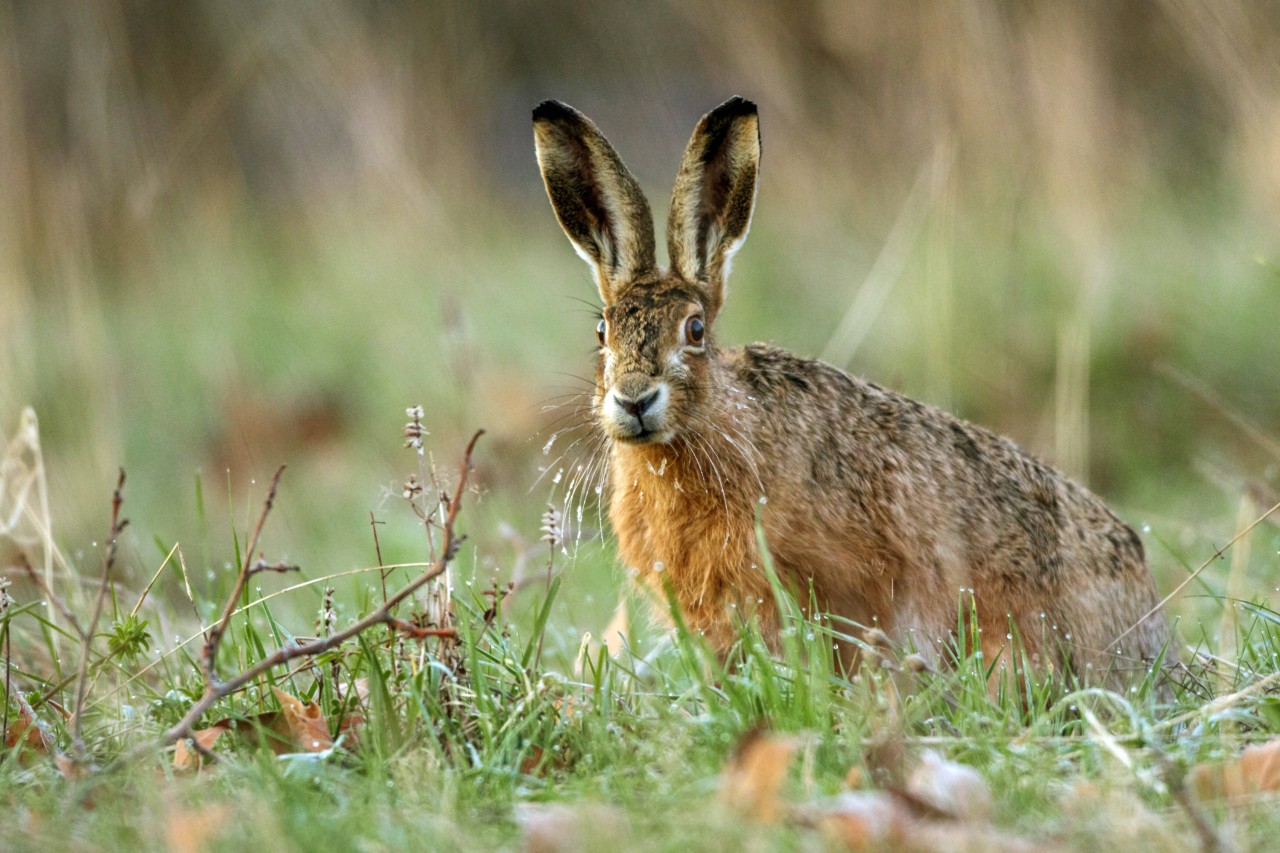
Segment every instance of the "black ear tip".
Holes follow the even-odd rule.
[[[533,121],[547,120],[554,121],[577,117],[578,113],[575,109],[560,101],[549,99],[540,103],[533,109],[532,116]]]
[[[758,108],[754,102],[739,96],[734,96],[726,101],[712,112],[725,117],[744,117],[758,114]]]

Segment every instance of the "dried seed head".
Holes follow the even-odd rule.
[[[334,603],[335,587],[325,587],[322,600],[322,604],[317,622],[320,635],[327,638],[331,636],[336,626],[337,618]]]
[[[15,601],[8,593],[8,589],[11,585],[12,581],[8,578],[0,578],[0,617],[7,615],[7,611]]]
[[[412,420],[404,425],[403,434],[405,441],[405,447],[414,449],[421,455],[423,451],[423,438],[430,433],[422,426],[421,419],[424,413],[421,405],[406,408],[406,415]]]
[[[412,500],[422,493],[423,489],[422,485],[418,482],[414,474],[411,473],[403,485],[403,496],[408,500]]]
[[[562,515],[554,506],[548,504],[548,508],[542,517],[541,536],[540,541],[547,542],[553,549],[559,546],[563,540]]]

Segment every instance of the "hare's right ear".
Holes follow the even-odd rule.
[[[601,132],[587,117],[563,103],[549,100],[538,105],[532,112],[536,152],[546,190],[559,221],[578,253],[593,267],[604,303],[613,303],[627,286],[642,278],[651,277],[655,270],[655,251],[652,215],[638,184]]]
[[[702,284],[708,291],[707,316],[715,316],[723,302],[726,280],[732,258],[746,237],[754,207],[760,154],[759,124],[756,104],[735,96],[705,115],[698,123],[687,146],[674,189],[667,226],[668,251],[673,270],[688,282]]]
[[[760,125],[754,102],[733,96],[699,120],[685,153],[671,198],[671,213],[667,217],[667,251],[674,271],[687,281],[708,288],[707,315],[715,316],[724,301],[724,283],[734,254],[743,244],[755,204],[755,179],[760,167]]]

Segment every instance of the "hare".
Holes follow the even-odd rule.
[[[1003,437],[823,363],[764,344],[722,349],[715,335],[732,259],[747,235],[755,202],[760,149],[757,107],[736,96],[704,116],[695,127],[676,178],[667,227],[668,269],[656,264],[653,220],[644,194],[609,142],[588,118],[565,104],[547,100],[532,111],[536,153],[546,191],[564,232],[592,269],[603,303],[591,412],[608,445],[609,513],[622,562],[659,591],[668,583],[685,620],[723,653],[739,638],[739,620],[752,614],[775,642],[779,626],[763,567],[755,533],[758,516],[778,575],[799,597],[834,617],[879,629],[932,664],[945,663],[959,627],[958,612],[975,613],[984,659],[1018,667],[1022,660],[1098,682],[1123,682],[1125,672],[1143,674],[1167,653],[1171,632],[1157,602],[1140,539],[1093,494]],[[851,666],[857,653],[846,649],[843,662]]]

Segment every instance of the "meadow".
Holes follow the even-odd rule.
[[[0,206],[0,558],[6,742],[0,765],[1,846],[11,849],[687,849],[1103,849],[1267,849],[1276,831],[1274,764],[1238,766],[1242,751],[1280,736],[1280,469],[1280,250],[1274,137],[1280,82],[1257,7],[1227,2],[1217,16],[1187,3],[1137,21],[1111,10],[967,13],[963,21],[883,9],[848,22],[835,4],[816,4],[828,31],[757,8],[726,33],[712,12],[647,10],[604,21],[556,3],[557,48],[531,44],[555,28],[515,4],[466,16],[441,3],[399,13],[337,2],[297,17],[209,3],[200,22],[160,14],[6,11],[0,159],[12,176]],[[726,670],[689,631],[654,628],[643,601],[627,602],[626,649],[600,649],[627,583],[593,487],[565,505],[580,464],[579,394],[587,390],[598,302],[587,271],[557,229],[534,166],[527,111],[543,96],[568,99],[600,122],[660,209],[689,129],[700,113],[738,90],[760,101],[765,151],[757,215],[732,277],[721,337],[775,342],[942,406],[1004,434],[1088,484],[1140,533],[1185,662],[1170,703],[1142,684],[1129,694],[1034,684],[988,692],[985,662],[965,642],[961,596],[954,668],[917,672],[901,650],[871,645],[863,672],[835,673],[822,650],[850,625],[801,619],[779,589],[790,641],[774,656],[746,625],[735,666]],[[285,651],[344,631],[441,563],[449,501],[459,501],[447,607],[418,589],[380,624],[307,657]],[[221,697],[178,738],[171,735],[207,692],[202,636],[228,612],[215,674],[226,682],[273,655],[291,658]],[[979,806],[920,802],[912,777],[937,758],[976,771]],[[631,43],[651,27],[668,35],[667,64]],[[423,452],[403,445],[411,407],[422,406]],[[235,721],[203,754],[184,737]],[[480,429],[465,490],[457,487],[467,441]],[[1142,51],[1106,35],[1122,25]]]

